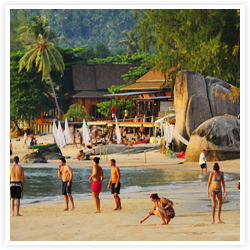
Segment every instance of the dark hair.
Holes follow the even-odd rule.
[[[61,161],[65,163],[66,163],[66,161],[64,157],[63,157],[59,159],[61,160]]]
[[[19,162],[19,157],[17,156],[15,156],[13,160],[16,164],[17,163]]]
[[[206,151],[204,148],[203,151]]]
[[[100,158],[98,157],[94,157],[93,161],[97,164],[99,164]]]
[[[156,192],[155,194],[151,194],[150,198],[153,199],[159,199],[158,194]]]
[[[112,161],[115,166],[116,162],[115,159],[111,159],[110,161]]]
[[[213,170],[218,171],[219,169],[219,167],[218,163],[215,163],[213,167]]]

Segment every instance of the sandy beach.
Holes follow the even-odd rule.
[[[159,226],[160,220],[157,216],[152,216],[142,224],[138,223],[152,209],[153,205],[149,197],[152,192],[134,193],[128,195],[121,192],[120,196],[122,204],[122,211],[112,211],[115,207],[115,203],[112,195],[104,195],[100,194],[101,204],[101,214],[94,214],[94,203],[90,194],[89,198],[75,198],[75,211],[62,211],[65,207],[63,195],[60,201],[46,202],[22,206],[22,199],[20,212],[23,216],[10,218],[10,241],[80,241],[84,242],[93,241],[240,241],[240,203],[236,201],[234,206],[226,204],[230,199],[230,193],[234,193],[240,197],[240,192],[236,187],[237,181],[235,180],[225,184],[228,195],[222,206],[221,220],[225,222],[224,224],[211,224],[212,220],[211,211],[211,202],[206,193],[206,185],[196,186],[189,185],[182,189],[178,189],[169,191],[160,190],[160,191],[155,190],[159,196],[168,198],[174,202],[174,208],[177,216],[167,225]],[[193,162],[185,163],[183,159],[170,159],[156,151],[152,151],[146,153],[146,163],[144,153],[131,155],[121,155],[117,154],[109,155],[107,160],[103,155],[99,165],[105,168],[110,166],[108,160],[115,158],[118,166],[124,168],[134,167],[142,168],[178,170],[182,171],[199,170],[199,166],[198,162]],[[74,167],[92,167],[92,161],[80,161],[73,159],[80,149],[73,149],[71,144],[65,147],[60,149],[64,156],[71,156],[67,161],[68,165]],[[240,175],[240,159],[219,162],[221,171]],[[13,149],[13,154],[12,158],[17,155],[20,159],[27,153],[27,149],[23,147],[23,137],[18,142],[16,137],[12,139]],[[52,135],[36,137],[38,143],[48,143],[52,142]],[[212,171],[213,162],[208,162],[208,172]],[[58,164],[59,160],[51,160],[50,163]],[[74,198],[74,188],[72,195]],[[98,146],[96,150],[98,153]]]

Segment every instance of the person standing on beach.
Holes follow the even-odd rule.
[[[80,146],[79,148],[81,148],[82,144],[82,136],[80,132],[79,131],[78,129],[77,131],[79,140],[80,144],[79,142]]]
[[[148,213],[144,219],[140,220],[140,223],[144,222],[147,219],[152,215],[155,215],[161,218],[162,222],[158,225],[165,225],[169,223],[175,216],[175,212],[173,208],[173,202],[163,197],[162,198],[158,197],[157,193],[153,194],[152,193],[150,197],[152,201],[152,202],[156,203],[155,204],[152,210]]]
[[[221,209],[222,205],[222,197],[225,199],[227,195],[226,191],[225,190],[224,173],[220,171],[219,172],[219,167],[218,163],[215,163],[213,169],[214,171],[210,173],[207,186],[207,197],[209,197],[209,193],[210,183],[211,185],[211,192],[210,190],[212,205],[212,219],[213,219],[212,223],[213,225],[215,221],[214,216],[215,218],[216,199],[216,195],[217,197],[218,208],[217,215],[217,223],[225,223],[220,220]],[[222,184],[224,192],[222,196],[222,193],[221,184]],[[212,185],[211,183],[212,181]]]
[[[205,155],[207,151],[204,149],[203,150],[200,155],[199,161],[200,169],[200,174],[203,175],[203,169],[205,169],[205,175],[207,175],[207,162],[206,157]]]
[[[113,195],[115,200],[116,206],[117,207],[113,210],[122,210],[121,203],[120,199],[118,195],[120,192],[120,172],[119,168],[115,165],[116,163],[117,162],[113,159],[111,159],[109,163],[112,168],[111,171],[111,175],[110,180],[108,185],[108,189],[110,189],[110,183],[111,185],[111,192]]]
[[[10,141],[10,157],[13,153],[13,148],[11,140]]]
[[[11,202],[11,215],[9,216],[13,217],[14,215],[14,207],[15,197],[17,200],[16,202],[17,216],[21,216],[20,212],[19,214],[20,206],[20,200],[22,197],[22,193],[24,189],[25,178],[24,175],[24,168],[18,164],[19,160],[19,158],[20,157],[16,156],[14,158],[14,164],[10,166],[10,182]]]
[[[63,211],[68,211],[68,201],[69,199],[72,205],[71,211],[75,209],[73,198],[71,194],[73,174],[72,169],[71,170],[70,166],[66,165],[66,161],[64,157],[63,156],[60,160],[60,163],[58,167],[58,177],[61,177],[62,175],[62,195],[64,195],[66,207]]]
[[[75,130],[73,130],[72,135],[72,141],[73,148],[74,150],[74,146],[75,144],[76,148],[78,148],[75,140],[76,135],[75,134]]]
[[[27,133],[28,132],[24,131],[24,142],[23,147],[26,146],[27,148]]]
[[[102,168],[98,165],[99,163],[100,158],[98,157],[94,157],[93,161],[93,165],[92,174],[89,178],[89,180],[90,184],[93,178],[92,187],[92,194],[96,208],[95,213],[100,213],[100,201],[99,194],[101,191],[102,186],[102,182],[104,178],[104,176]],[[92,160],[91,157],[90,159]]]

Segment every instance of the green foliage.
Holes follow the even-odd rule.
[[[138,22],[135,27],[139,40],[140,50],[148,52],[153,49],[155,51],[154,60],[156,68],[164,73],[173,66],[176,70],[172,72],[172,78],[174,84],[176,75],[179,70],[191,70],[199,72],[205,76],[213,76],[228,82],[236,86],[240,84],[239,72],[240,68],[239,47],[239,28],[240,20],[239,11],[235,9],[150,9],[146,10],[135,10],[136,15]]]
[[[49,105],[51,103],[48,97],[45,93],[48,92],[48,87],[45,82],[41,82],[41,76],[34,69],[29,72],[24,71],[18,74],[18,70],[19,66],[18,63],[20,59],[23,55],[23,53],[19,52],[17,53],[13,53],[10,57],[10,119],[14,118],[17,120],[19,119],[28,121],[30,118],[30,114],[34,117],[40,117],[40,111],[41,113],[40,107],[43,106],[43,111],[48,111]]]
[[[56,37],[64,37],[68,40],[61,40],[55,44],[61,47],[72,48],[87,45],[90,47],[94,47],[101,41],[108,46],[112,53],[119,48],[118,42],[123,38],[122,31],[130,31],[134,26],[134,15],[130,10],[108,9],[27,9],[11,10],[11,34],[18,39],[20,37],[16,34],[19,26],[23,26],[23,22],[33,15],[41,16],[41,14],[47,13],[49,17],[49,21],[51,29],[54,30]],[[14,39],[12,41],[11,52],[18,51],[19,42]]]
[[[77,104],[72,104],[69,108],[66,114],[63,115],[63,120],[65,120],[67,118],[72,117],[78,119],[82,121],[84,118],[87,122],[88,121],[90,117],[87,112],[85,107]]]
[[[128,32],[124,31],[121,33],[124,35],[125,39],[118,42],[118,44],[122,47],[126,47],[126,57],[130,57],[134,55],[134,54],[138,52],[139,46],[138,48],[137,38],[136,34],[134,30],[132,30]]]
[[[107,45],[106,45],[102,42],[98,43],[96,46],[95,57],[98,58],[106,58],[110,56],[111,54],[110,50]]]

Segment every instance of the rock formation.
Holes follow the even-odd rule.
[[[206,121],[193,131],[188,145],[185,154],[185,162],[195,162],[199,161],[199,157],[203,148],[208,150],[206,157],[208,161],[214,161],[225,160],[236,159],[240,158],[240,120],[236,117],[227,115],[225,116],[218,116],[210,119]]]
[[[54,160],[59,159],[62,157],[63,157],[60,149],[58,146],[55,146],[51,147],[47,147],[38,149],[36,152],[31,153],[24,156],[21,160],[22,163],[47,163],[47,160]]]
[[[224,101],[221,96],[216,94],[216,89],[218,93],[225,93],[231,91],[231,85],[228,83],[213,77],[208,77],[205,79],[200,73],[192,71],[180,71],[177,75],[175,84],[174,93],[175,97],[174,98],[175,112],[176,116],[175,131],[189,141],[192,133],[199,125],[213,117],[220,116],[227,114],[235,116],[239,115],[240,111],[240,103],[235,103],[227,97]],[[175,137],[175,150],[180,152],[186,149],[186,146]]]

